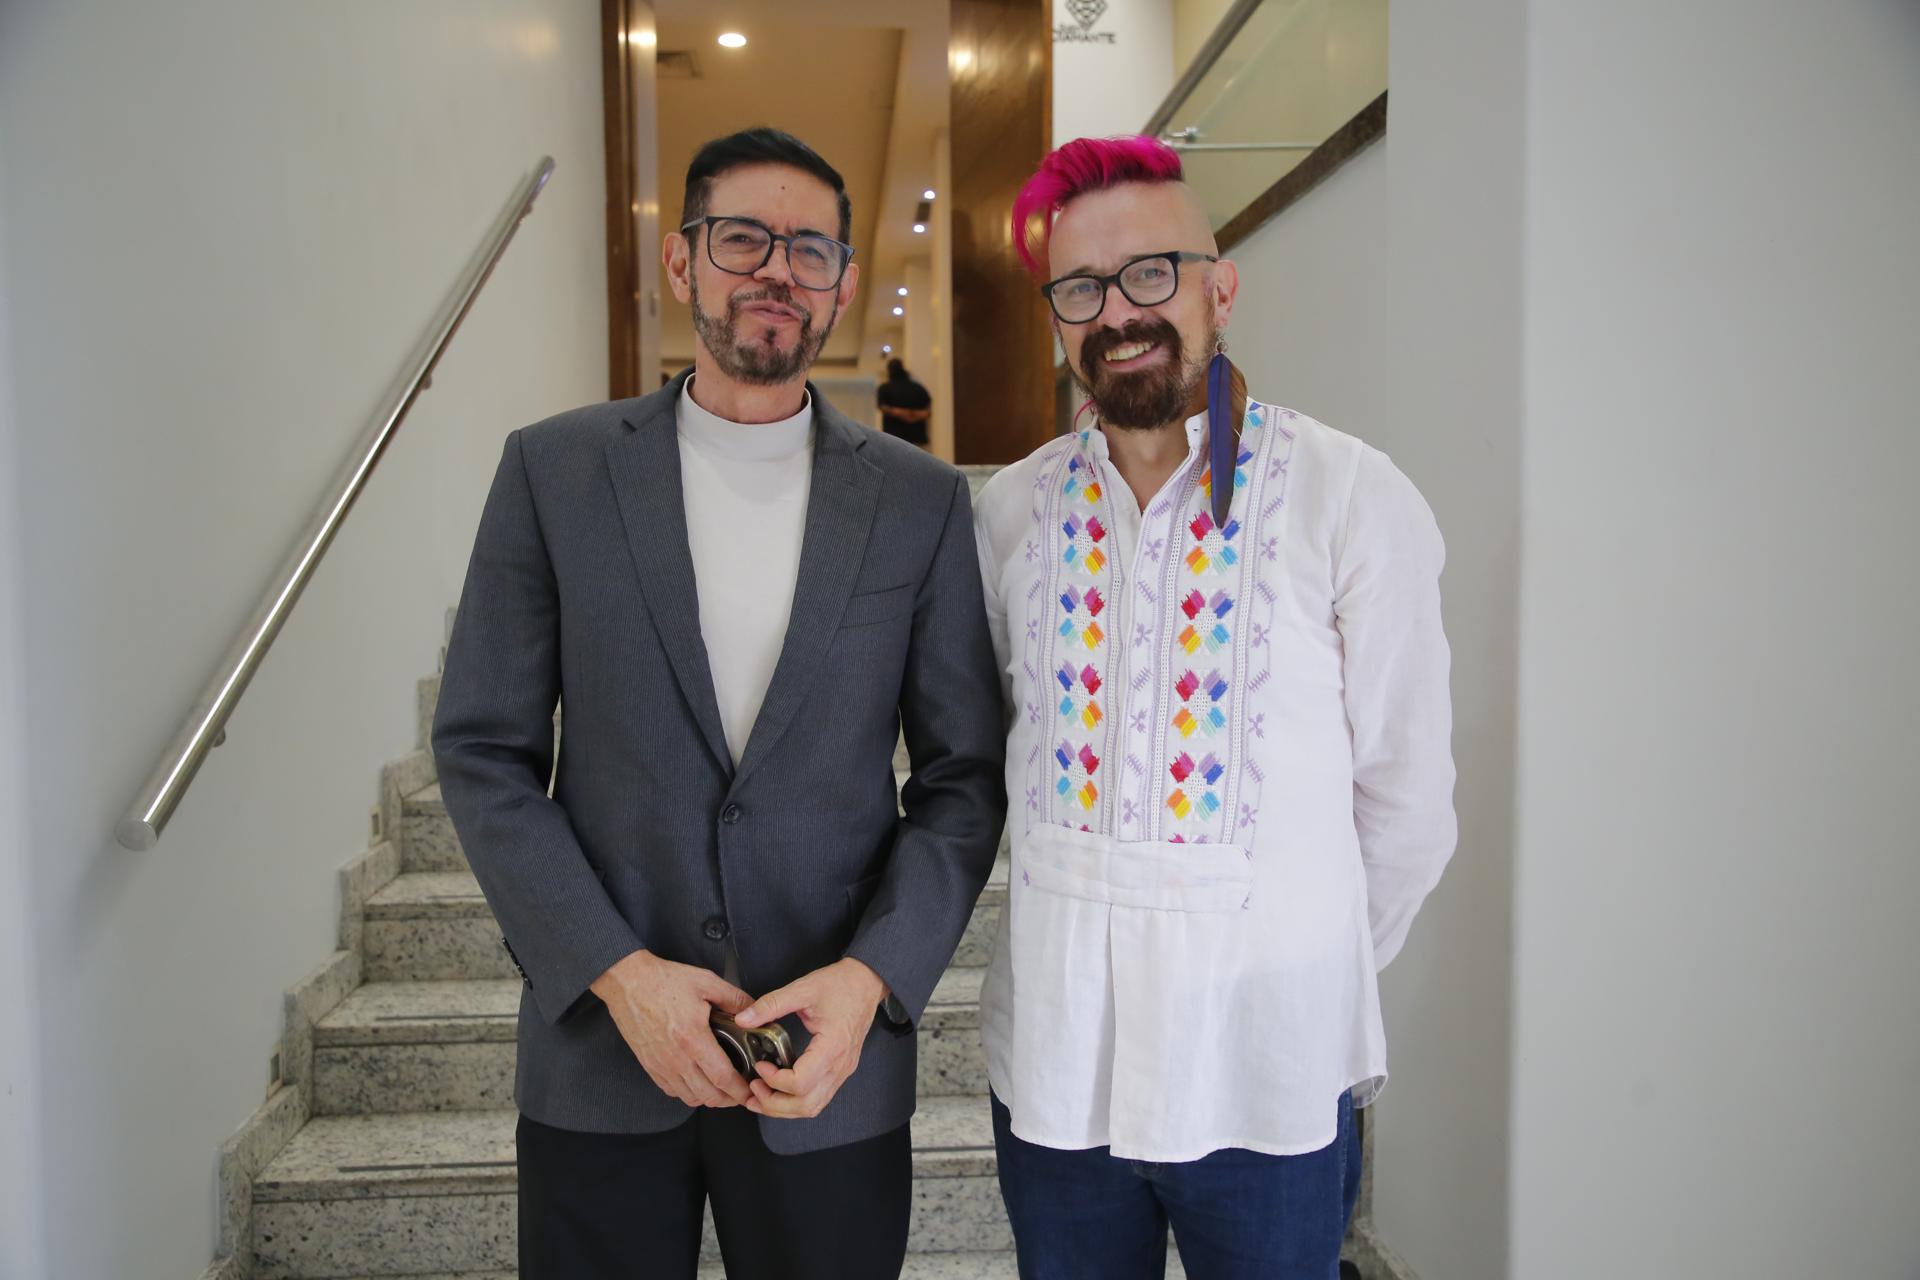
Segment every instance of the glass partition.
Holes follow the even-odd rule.
[[[1182,152],[1188,180],[1203,199],[1216,230],[1235,218],[1387,88],[1387,0],[1243,0],[1224,18],[1218,39],[1211,41],[1148,127]]]

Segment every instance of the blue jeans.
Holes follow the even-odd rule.
[[[1015,1235],[1021,1280],[1163,1280],[1169,1225],[1190,1280],[1337,1280],[1340,1248],[1359,1193],[1361,1154],[1350,1093],[1339,1098],[1336,1140],[1318,1152],[1282,1157],[1229,1148],[1188,1163],[1159,1164],[1116,1159],[1108,1149],[1057,1150],[1028,1143],[1011,1133],[1009,1111],[994,1097],[992,1104],[1000,1183]]]

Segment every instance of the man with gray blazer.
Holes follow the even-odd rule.
[[[511,435],[482,517],[448,656],[432,741],[449,813],[524,979],[517,1076],[520,1280],[695,1276],[703,1207],[709,1199],[730,1280],[897,1278],[906,1253],[917,1023],[990,871],[1005,815],[1000,681],[985,620],[966,482],[953,468],[841,416],[805,377],[856,285],[842,177],[799,139],[761,128],[708,143],[690,167],[681,230],[665,238],[664,262],[675,297],[690,306],[699,341],[694,367],[653,395],[569,412]],[[736,1069],[708,1027],[716,1009],[750,1028],[784,1022],[799,1056],[790,1068]],[[893,749],[903,731],[913,771],[896,805]],[[555,702],[565,716],[555,770]]]

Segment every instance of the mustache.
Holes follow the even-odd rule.
[[[812,318],[811,309],[795,299],[791,290],[783,286],[769,285],[759,289],[735,294],[728,299],[729,314],[736,314],[746,306],[755,303],[769,302],[785,307],[795,312],[804,323],[810,323]]]
[[[1082,347],[1082,362],[1090,375],[1102,368],[1101,361],[1106,353],[1119,347],[1142,342],[1167,347],[1177,366],[1181,352],[1179,331],[1165,319],[1156,318],[1151,320],[1133,320],[1119,328],[1102,327],[1087,337]]]

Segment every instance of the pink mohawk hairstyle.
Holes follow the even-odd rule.
[[[1012,227],[1015,245],[1028,271],[1037,279],[1045,279],[1046,268],[1041,258],[1050,239],[1053,216],[1079,195],[1128,183],[1159,184],[1184,180],[1180,155],[1169,145],[1155,138],[1134,135],[1097,139],[1083,138],[1068,142],[1050,153],[1016,196],[1012,211]]]

